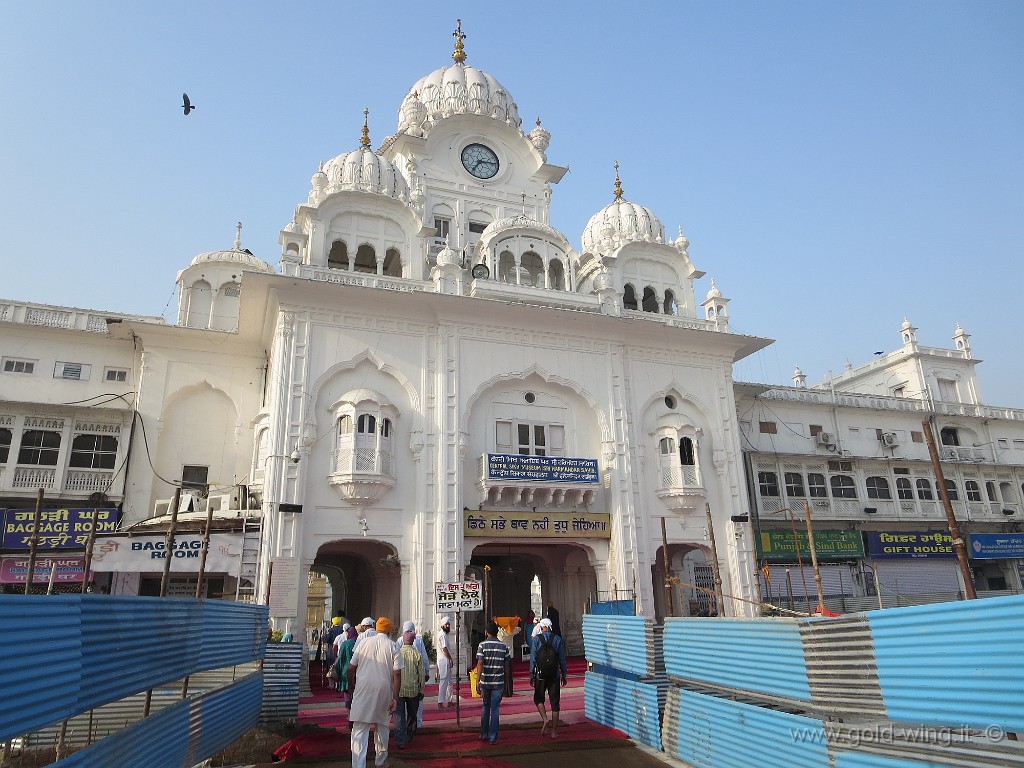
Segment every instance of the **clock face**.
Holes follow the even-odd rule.
[[[489,179],[495,176],[499,169],[499,162],[496,153],[485,145],[474,143],[464,147],[461,156],[462,164],[470,174],[481,179]]]

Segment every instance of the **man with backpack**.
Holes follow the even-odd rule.
[[[551,620],[546,618],[540,621],[540,633],[532,640],[530,661],[531,679],[534,685],[534,702],[542,719],[542,736],[546,734],[547,728],[551,724],[551,738],[557,738],[560,704],[560,687],[566,685],[566,658],[562,638],[553,633]],[[545,692],[550,700],[551,717],[550,722],[545,709]]]

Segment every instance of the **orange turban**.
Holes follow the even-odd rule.
[[[381,617],[377,619],[375,627],[378,632],[385,634],[390,634],[393,629],[393,625],[389,618]]]

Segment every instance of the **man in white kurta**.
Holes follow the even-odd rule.
[[[452,658],[448,643],[448,633],[450,629],[450,619],[447,615],[440,619],[440,627],[435,634],[434,645],[436,652],[438,675],[438,708],[445,708],[450,702],[452,674]]]
[[[389,721],[396,708],[403,664],[401,654],[396,653],[394,644],[389,635],[393,628],[391,621],[383,617],[376,621],[376,634],[362,641],[355,650],[349,666],[349,678],[350,690],[354,687],[353,699],[350,712],[352,768],[365,768],[370,727],[375,724],[375,766],[386,766],[388,753]]]

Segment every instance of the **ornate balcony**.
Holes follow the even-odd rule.
[[[396,484],[393,472],[393,458],[390,451],[381,451],[370,448],[354,448],[335,451],[332,457],[333,471],[328,476],[328,480],[335,488],[344,500],[356,507],[370,506],[378,501],[389,490]]]
[[[707,499],[707,491],[703,486],[699,471],[696,466],[687,465],[685,466],[662,467],[660,488],[656,492],[668,508],[678,514],[682,514],[703,509]]]

